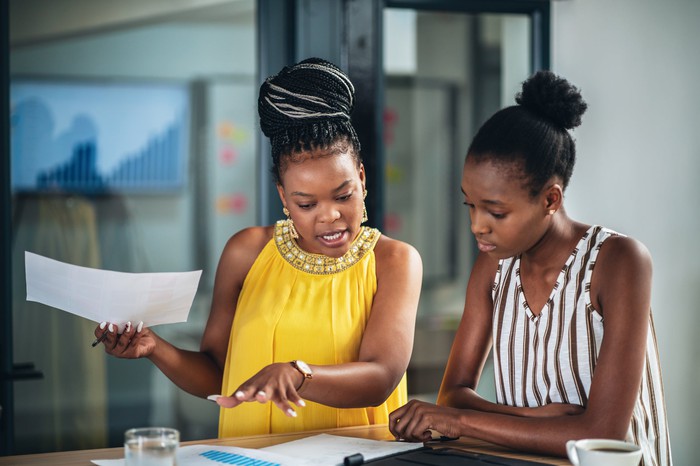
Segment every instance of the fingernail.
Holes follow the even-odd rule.
[[[300,399],[298,403],[299,406],[304,407],[306,406],[305,401],[302,399]]]
[[[265,397],[266,395],[267,394],[263,391],[262,390],[258,391],[256,395],[259,396]]]
[[[108,327],[108,331],[111,333],[115,332],[114,331],[114,327],[112,323],[110,323]]]
[[[127,322],[126,327],[126,332],[130,332],[131,330],[131,322],[129,322],[131,321]]]
[[[143,323],[142,321],[138,324],[137,329],[137,333],[142,331],[143,327]]]
[[[221,395],[215,394],[207,396],[207,400],[209,400],[215,402],[216,402],[217,399],[221,397]]]
[[[287,411],[288,414],[292,417],[297,417],[297,413],[291,408],[290,407]]]
[[[102,330],[106,327],[107,323],[105,322],[101,322],[99,326],[100,329]]]
[[[244,393],[242,391],[238,391],[235,393],[235,397],[240,400],[244,398]]]

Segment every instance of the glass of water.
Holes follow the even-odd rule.
[[[154,427],[128,429],[125,433],[125,441],[124,445],[125,453],[125,462],[126,466],[176,466],[176,452],[179,445],[180,434],[178,430],[172,428]]]

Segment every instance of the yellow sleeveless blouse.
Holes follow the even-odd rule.
[[[331,365],[356,361],[365,327],[369,317],[377,285],[374,248],[380,235],[379,230],[363,227],[346,254],[340,258],[307,253],[300,249],[289,233],[286,220],[277,221],[273,237],[260,253],[247,275],[240,293],[232,327],[224,373],[221,394],[230,395],[244,382],[268,364],[299,359],[313,365]],[[230,409],[220,409],[219,437],[225,437],[299,431],[387,423],[389,413],[407,402],[406,375],[383,405],[375,407],[339,409],[307,401],[306,407],[296,408],[297,418],[288,417],[272,403],[249,402]]]

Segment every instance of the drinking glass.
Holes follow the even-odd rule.
[[[126,466],[176,466],[176,452],[179,445],[180,434],[176,429],[160,427],[131,428],[125,432],[125,440],[124,444],[125,454],[125,462]]]

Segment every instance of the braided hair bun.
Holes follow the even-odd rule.
[[[569,130],[581,125],[581,117],[585,113],[587,106],[578,89],[563,78],[559,77],[550,71],[539,71],[523,83],[521,92],[516,95],[516,102],[534,114],[548,120],[557,127]]]
[[[260,87],[258,106],[261,130],[270,140],[272,148],[273,166],[273,174],[279,182],[280,168],[280,157],[317,148],[328,148],[340,141],[348,143],[355,149],[355,156],[359,159],[360,144],[351,122],[350,114],[353,107],[355,90],[347,75],[339,68],[333,64],[320,58],[309,58],[291,66],[284,67],[279,73],[268,78]]]

